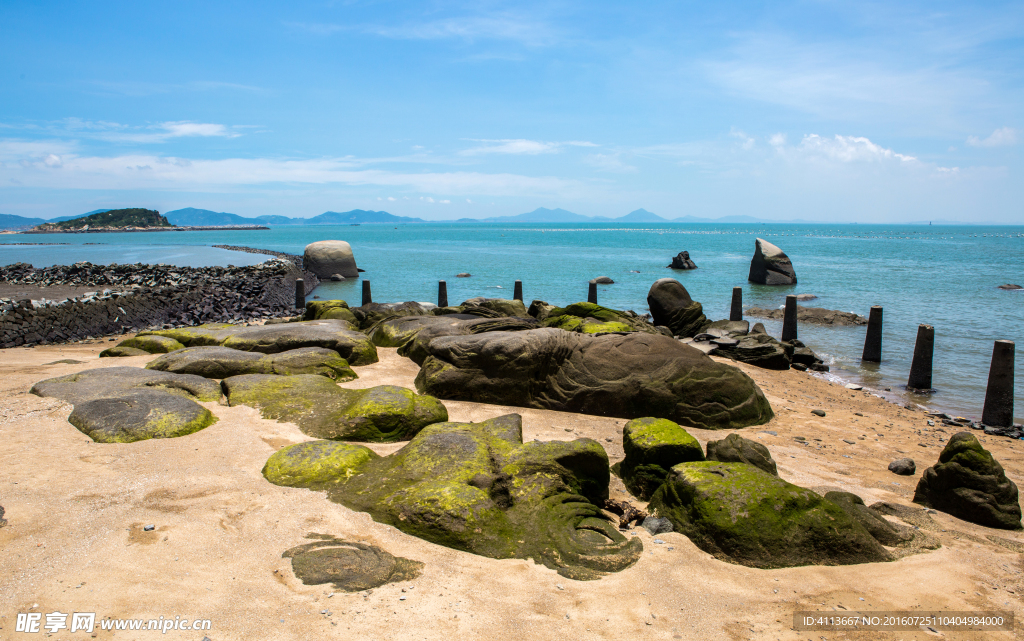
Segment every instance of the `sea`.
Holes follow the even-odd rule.
[[[363,279],[370,281],[374,302],[417,301],[436,302],[438,280],[446,280],[451,304],[477,296],[511,298],[515,279],[523,281],[525,303],[538,299],[559,305],[586,300],[589,280],[608,275],[615,283],[597,286],[600,305],[647,313],[646,295],[652,283],[661,277],[678,279],[712,320],[728,318],[733,287],[742,287],[744,307],[782,308],[787,294],[812,294],[818,298],[801,304],[867,315],[874,304],[884,307],[883,362],[861,363],[865,326],[827,327],[800,324],[798,337],[830,365],[829,379],[858,385],[896,402],[910,402],[954,415],[980,420],[994,340],[1024,341],[1024,290],[999,290],[1003,283],[1024,284],[1024,226],[875,225],[853,224],[570,224],[414,223],[329,226],[277,226],[268,230],[82,234],[0,235],[0,265],[26,261],[38,267],[86,261],[97,263],[164,263],[184,266],[251,265],[269,257],[214,248],[218,243],[300,254],[308,243],[331,238],[351,243]],[[796,286],[770,287],[746,282],[757,237],[779,246],[791,257],[799,280]],[[912,394],[905,389],[919,323],[935,326],[933,394]],[[311,296],[361,303],[361,280],[322,283]],[[682,271],[666,268],[673,256],[685,249],[699,269]],[[1024,376],[1016,376],[1015,416],[1024,416]],[[752,322],[762,321],[770,334],[779,336],[782,322],[746,317]],[[49,245],[17,245],[29,242],[61,243]]]

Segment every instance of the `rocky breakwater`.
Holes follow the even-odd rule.
[[[78,298],[59,301],[0,299],[0,347],[68,342],[150,328],[187,326],[211,322],[242,322],[293,314],[295,279],[305,277],[307,288],[316,284],[315,276],[305,273],[291,261],[274,259],[258,265],[243,267],[208,267],[194,268],[165,265],[95,265],[87,262],[39,268],[23,263],[0,267],[0,282],[44,288],[54,286],[95,287],[97,291]]]
[[[801,323],[808,323],[820,325],[841,326],[861,326],[867,324],[867,319],[855,313],[812,307],[797,306],[797,320]],[[746,310],[747,315],[781,321],[785,314],[784,308],[772,309],[752,307]]]

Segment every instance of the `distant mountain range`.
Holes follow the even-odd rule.
[[[167,212],[165,215],[172,224],[182,226],[239,225],[264,224],[271,225],[315,225],[334,224],[414,222],[428,222],[418,218],[397,216],[383,211],[354,210],[347,212],[337,212],[329,211],[311,218],[293,218],[277,215],[265,215],[252,218],[243,217],[235,214],[192,208],[187,208]]]
[[[615,218],[600,216],[587,216],[578,214],[562,209],[539,208],[531,212],[514,216],[506,216],[481,219],[463,218],[454,222],[541,223],[706,223],[751,223],[774,222],[743,215],[728,216],[716,219],[687,216],[670,219],[665,218],[641,208],[620,217]],[[812,222],[810,221],[796,220],[784,222]]]

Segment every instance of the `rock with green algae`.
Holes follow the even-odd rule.
[[[876,511],[866,506],[862,498],[850,492],[832,491],[824,495],[825,499],[834,503],[846,512],[849,516],[857,521],[878,541],[885,546],[894,547],[899,546],[914,538],[911,528],[898,528]]]
[[[550,304],[542,300],[536,299],[531,302],[531,306],[528,309],[528,314],[540,321],[544,321],[550,316],[552,311],[559,309],[557,306]]]
[[[460,314],[458,322],[429,324],[420,329],[411,340],[407,341],[398,351],[399,355],[408,357],[421,366],[429,354],[427,347],[431,341],[442,336],[465,336],[497,332],[514,332],[540,328],[536,319],[515,317],[485,317],[469,318]],[[440,318],[450,318],[453,316],[444,316]]]
[[[667,278],[656,280],[650,289],[647,298],[648,303],[655,325],[668,327],[675,336],[686,337],[692,337],[703,331],[711,323],[702,312],[702,306],[699,302],[693,301],[685,287],[678,280]]]
[[[542,323],[543,327],[553,327],[569,331],[593,334],[631,332],[661,333],[656,327],[634,313],[612,309],[592,303],[573,303],[564,308],[555,308],[548,310]]]
[[[523,443],[521,417],[513,414],[477,423],[438,423],[425,428],[400,450],[388,456],[370,459],[354,470],[348,467],[330,485],[318,480],[310,486],[327,489],[331,499],[354,510],[367,512],[378,522],[389,524],[404,532],[441,545],[494,558],[530,558],[572,579],[591,579],[629,567],[637,561],[643,549],[639,539],[627,540],[598,507],[608,497],[608,458],[601,445],[591,439]]]
[[[523,301],[512,299],[507,299],[479,297],[465,300],[460,306],[464,310],[477,307],[493,311],[499,314],[503,317],[529,317],[528,311]],[[463,312],[472,314],[472,310],[468,312]]]
[[[307,321],[325,319],[337,319],[344,320],[350,323],[356,328],[359,323],[355,316],[351,311],[346,301],[342,300],[315,300],[317,301],[307,301],[302,320]]]
[[[1013,530],[1021,529],[1021,512],[1017,486],[1007,478],[1002,467],[970,432],[961,432],[952,436],[943,450],[936,465],[925,470],[917,486],[913,501],[970,522],[989,527]]]
[[[434,397],[416,394],[410,390],[395,386],[381,386],[365,389],[344,389],[324,376],[308,375],[283,376],[252,374],[226,378],[221,382],[229,405],[248,405],[259,409],[264,418],[296,423],[304,433],[315,438],[367,442],[391,442],[409,439],[429,424],[447,421],[447,409]]]
[[[427,327],[444,327],[458,325],[461,320],[477,320],[478,317],[464,314],[449,314],[445,315],[408,316],[388,318],[376,324],[369,332],[370,337],[374,344],[380,347],[392,347],[401,348],[416,337],[420,331]]]
[[[164,354],[185,348],[182,343],[170,337],[154,335],[140,335],[123,341],[116,346],[100,352],[100,357],[115,357],[140,355],[144,353],[155,354]]]
[[[389,583],[411,581],[420,575],[424,564],[421,562],[394,556],[379,547],[363,543],[346,541],[329,535],[312,533],[305,538],[318,540],[288,549],[281,557],[291,559],[293,572],[305,585],[319,585],[331,583],[336,591],[355,592],[373,589]]]
[[[808,565],[841,565],[892,560],[892,555],[859,523],[838,506],[810,490],[796,486],[749,464],[705,461],[677,465],[673,467],[667,480],[652,496],[648,509],[671,520],[676,530],[682,533],[701,549],[725,561],[753,567],[772,568]]]
[[[315,347],[308,347],[272,354],[265,354],[257,352],[247,352],[218,346],[184,348],[178,351],[158,357],[146,365],[147,369],[185,374],[195,374],[206,378],[221,379],[244,374],[271,374],[284,375],[313,374],[323,376],[341,382],[353,380],[358,376],[336,351]]]
[[[112,367],[85,371],[42,381],[34,385],[31,392],[39,396],[58,398],[72,404],[74,408],[68,420],[74,426],[97,442],[131,442],[155,438],[170,438],[194,433],[214,423],[216,419],[209,410],[199,405],[196,401],[217,401],[220,397],[220,387],[217,383],[198,376],[160,372],[130,367]]]
[[[737,462],[750,464],[770,474],[778,476],[777,466],[768,449],[763,445],[749,439],[744,438],[737,434],[730,434],[725,439],[707,442],[707,460],[722,462]]]
[[[646,501],[664,481],[670,469],[679,463],[704,460],[704,455],[699,442],[676,423],[665,419],[646,417],[629,421],[623,428],[623,447],[626,455],[619,467],[619,474],[627,488],[633,495]]]
[[[334,350],[352,366],[372,364],[378,361],[376,348],[366,335],[353,329],[349,322],[339,319],[324,319],[320,320],[250,327],[217,323],[198,326],[146,332],[140,335],[156,335],[170,337],[189,347],[200,346],[223,346],[238,350],[273,354],[305,347],[318,347]]]
[[[436,337],[424,346],[427,355],[416,378],[417,390],[440,398],[629,418],[647,417],[666,418],[685,426],[706,429],[734,429],[768,422],[774,416],[769,403],[755,382],[735,367],[716,362],[695,349],[665,335],[644,333],[589,335],[567,332],[550,327],[516,332],[489,332],[480,335]]]
[[[368,448],[357,444],[326,440],[317,440],[293,445],[283,448],[270,457],[262,471],[265,478],[275,485],[319,489],[350,477],[361,465],[379,456]]]

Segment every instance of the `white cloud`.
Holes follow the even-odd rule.
[[[53,168],[58,168],[62,166],[62,160],[60,156],[55,154],[48,154],[44,160],[43,159],[43,163],[46,167]]]
[[[639,170],[623,161],[618,153],[614,154],[592,154],[585,157],[583,161],[601,171],[616,173],[635,173]]]
[[[865,137],[835,135],[834,138],[825,138],[815,134],[804,135],[799,147],[799,151],[804,154],[815,155],[842,162],[863,162],[891,160],[895,159],[904,162],[915,162],[915,157],[897,153],[874,143]]]
[[[968,145],[976,147],[987,147],[1010,146],[1017,144],[1021,131],[1010,127],[1003,127],[995,130],[988,138],[980,139],[975,136],[970,136],[966,141]]]
[[[387,196],[387,201],[392,202],[396,201],[396,198],[389,196],[388,198]]]
[[[741,130],[739,130],[734,127],[730,132],[730,136],[740,140],[742,149],[749,150],[753,148],[755,144],[755,139],[749,136]]]
[[[597,147],[598,145],[584,141],[546,142],[521,139],[500,139],[496,140],[480,139],[470,139],[475,142],[485,143],[479,146],[457,152],[461,155],[468,156],[486,154],[519,154],[532,155],[561,152],[565,147]]]
[[[787,136],[782,133],[777,133],[770,136],[769,142],[772,146],[777,148],[786,146],[787,140]]]
[[[443,200],[440,200],[439,203],[442,204],[451,204],[451,200],[447,199]]]

